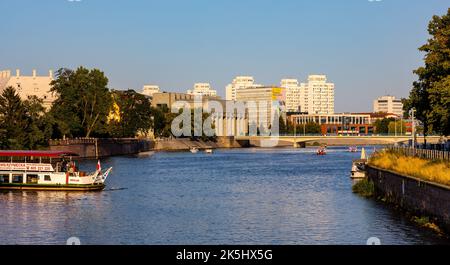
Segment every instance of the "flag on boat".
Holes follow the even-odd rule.
[[[99,171],[100,173],[101,169],[101,165],[100,160],[98,160],[97,167],[97,171]]]

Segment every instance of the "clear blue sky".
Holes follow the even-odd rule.
[[[25,75],[35,68],[43,75],[49,70],[64,67],[75,68],[81,65],[91,68],[95,67],[105,71],[110,80],[110,88],[139,89],[146,83],[156,84],[166,91],[183,91],[191,87],[196,82],[210,82],[221,95],[225,94],[225,86],[237,75],[253,75],[258,83],[277,85],[282,77],[295,77],[304,82],[308,74],[324,73],[336,84],[336,111],[371,111],[373,98],[387,93],[401,97],[407,96],[415,77],[411,72],[422,64],[423,55],[416,49],[428,39],[427,26],[432,16],[445,14],[450,2],[442,0],[383,0],[379,3],[366,0],[210,0],[112,0],[83,0],[79,3],[66,0],[0,0],[0,69],[21,69]]]

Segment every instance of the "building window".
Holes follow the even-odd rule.
[[[49,175],[45,175],[44,177],[44,181],[51,181],[51,176]]]

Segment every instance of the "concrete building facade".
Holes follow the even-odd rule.
[[[249,122],[256,122],[259,127],[266,130],[272,125],[274,118],[272,116],[274,108],[279,111],[281,115],[284,115],[286,107],[286,89],[282,87],[269,86],[265,87],[264,86],[260,87],[250,87],[238,89],[236,92],[236,98],[238,102],[246,102],[249,115]]]
[[[217,91],[213,89],[209,83],[196,83],[193,88],[192,90],[188,90],[187,93],[187,94],[197,96],[208,96],[213,97],[217,96]]]
[[[306,112],[310,114],[334,114],[335,104],[334,98],[335,94],[335,84],[327,82],[327,78],[326,75],[310,75],[308,78],[308,83],[302,83],[300,86],[300,103],[302,112]]]
[[[43,100],[43,104],[46,109],[50,109],[52,104],[56,100],[56,96],[50,92],[51,87],[50,84],[53,80],[53,73],[51,69],[47,76],[38,76],[36,70],[32,70],[32,75],[30,76],[21,75],[20,69],[17,69],[15,75],[11,75],[11,70],[0,71],[0,92],[4,90],[5,88],[10,86],[15,88],[22,100],[26,100],[33,96],[35,96]]]
[[[289,116],[288,119],[295,125],[305,125],[309,123],[315,123],[321,125],[321,135],[364,135],[373,134],[376,129],[371,123],[371,114],[363,114],[343,113],[341,114],[331,114],[327,115],[317,114],[298,114]],[[302,132],[297,132],[300,134]]]
[[[141,94],[151,97],[156,93],[160,93],[160,87],[156,85],[144,85]]]
[[[162,108],[166,108],[170,111],[176,102],[187,102],[190,109],[201,107],[205,113],[213,113],[212,118],[214,125],[215,134],[218,136],[245,136],[248,132],[248,120],[245,112],[239,112],[235,107],[235,101],[228,101],[215,97],[201,96],[203,97],[180,93],[155,93],[153,96],[152,107]]]
[[[286,89],[286,111],[289,112],[301,112],[302,110],[301,103],[301,88],[297,79],[282,79],[281,82],[280,86]]]
[[[403,117],[403,104],[401,99],[398,99],[394,96],[383,96],[379,98],[375,100],[374,99],[373,110],[374,112],[378,112],[391,113],[396,115],[400,117]]]
[[[245,88],[254,87],[261,87],[263,86],[259,84],[255,84],[255,79],[251,76],[238,76],[234,79],[233,79],[232,83],[226,86],[226,100],[237,100],[237,90]]]

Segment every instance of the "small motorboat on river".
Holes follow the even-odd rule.
[[[195,147],[191,147],[193,148],[190,148],[190,152],[194,154],[198,153],[199,151],[199,149]]]
[[[352,162],[351,177],[353,179],[362,179],[366,177],[366,166],[368,162],[367,156],[364,148],[362,148],[361,153],[361,158]]]
[[[317,155],[319,156],[323,156],[327,154],[327,152],[326,147],[320,147],[317,151]]]
[[[79,155],[73,152],[53,151],[0,151],[0,190],[40,190],[63,191],[99,191],[105,189],[105,182],[112,169],[112,167],[103,172],[99,160],[96,171],[89,173],[79,171],[73,158]]]
[[[358,152],[358,148],[355,146],[351,146],[353,147],[349,147],[349,152],[354,153]]]
[[[213,149],[205,149],[205,153],[208,154],[213,154]]]

